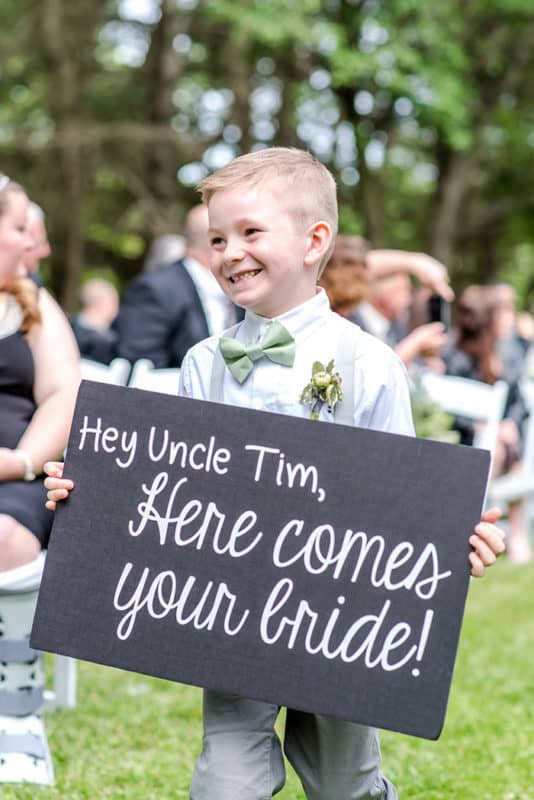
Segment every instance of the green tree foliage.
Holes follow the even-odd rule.
[[[197,200],[193,185],[203,175],[249,148],[274,144],[308,147],[330,166],[338,178],[342,231],[366,234],[377,245],[426,250],[448,263],[456,286],[499,276],[515,283],[525,303],[534,301],[534,224],[531,162],[534,149],[534,12],[530,0],[455,0],[437,4],[414,0],[254,0],[40,0],[3,0],[0,39],[0,168],[20,180],[45,209],[54,250],[46,278],[68,309],[75,305],[81,276],[88,270],[113,269],[122,285],[141,268],[145,247],[159,234],[179,231],[187,208]]]

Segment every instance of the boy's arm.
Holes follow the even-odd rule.
[[[376,279],[399,272],[414,275],[422,285],[429,287],[450,303],[454,298],[454,293],[449,283],[448,271],[445,265],[425,253],[398,250],[372,249],[366,257],[371,280]]]

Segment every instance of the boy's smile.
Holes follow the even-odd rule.
[[[212,250],[211,269],[225,293],[238,305],[268,318],[281,315],[314,296],[318,259],[310,255],[311,236],[291,211],[283,195],[283,187],[279,181],[271,180],[268,185],[220,190],[214,193],[209,203],[210,239]]]
[[[258,274],[259,274],[260,270],[254,270],[245,272],[241,273],[238,273],[230,275],[229,279],[231,283],[236,283],[240,281],[248,278],[253,277]]]

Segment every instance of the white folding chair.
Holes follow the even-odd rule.
[[[474,422],[481,424],[476,427],[473,446],[493,451],[497,441],[499,425],[503,417],[508,391],[508,386],[504,381],[498,381],[492,385],[469,379],[448,375],[444,375],[426,371],[421,374],[421,384],[430,397],[446,411],[454,415],[468,418]]]
[[[44,703],[43,710],[48,711],[53,711],[57,709],[67,709],[74,708],[76,704],[77,680],[77,676],[76,659],[66,656],[56,655],[54,658],[54,675],[52,688],[45,689],[44,694]]]
[[[80,366],[82,378],[108,384],[123,386],[127,384],[129,374],[131,369],[131,365],[129,361],[123,358],[116,358],[108,365],[82,357],[80,361]]]
[[[150,360],[146,359],[139,359],[133,365],[128,387],[174,395],[178,395],[180,368],[156,368]]]

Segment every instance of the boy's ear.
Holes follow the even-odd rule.
[[[306,253],[304,259],[305,264],[311,266],[320,263],[327,252],[332,241],[332,230],[330,225],[325,221],[321,220],[310,226],[307,232],[307,242]]]

